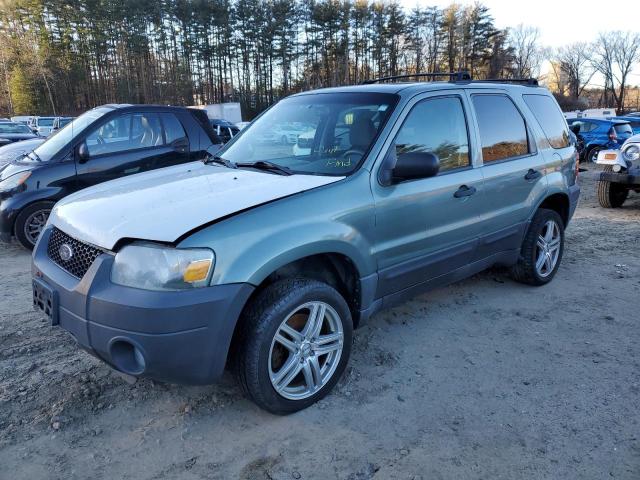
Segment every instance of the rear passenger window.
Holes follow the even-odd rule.
[[[440,161],[440,173],[469,166],[469,151],[466,121],[461,101],[458,97],[444,97],[420,101],[410,112],[397,135],[395,142],[397,155],[408,152],[431,152],[437,155]]]
[[[565,120],[557,104],[553,98],[545,95],[523,95],[525,102],[533,113],[551,146],[556,149],[568,147],[570,144],[569,135]]]
[[[483,158],[484,164],[529,154],[526,125],[523,118],[513,103],[507,96],[499,95],[483,94],[472,97],[478,121],[482,147]]]
[[[170,113],[162,113],[161,116],[165,131],[166,141],[167,144],[170,144],[176,140],[181,139],[186,137],[184,129],[181,123],[174,114]]]

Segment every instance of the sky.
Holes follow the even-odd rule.
[[[541,35],[541,43],[548,47],[556,47],[579,41],[591,42],[597,38],[598,32],[611,30],[640,31],[640,0],[630,0],[606,2],[601,0],[535,0],[531,1],[513,0],[481,0],[481,3],[488,7],[498,28],[515,26],[521,23],[539,28]],[[401,4],[410,9],[416,6],[447,6],[454,2],[450,0],[400,0]],[[640,84],[640,66],[634,70],[630,84]],[[455,2],[464,5],[473,4],[475,0],[459,0]],[[607,5],[611,5],[613,9],[609,12]]]

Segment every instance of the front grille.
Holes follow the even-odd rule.
[[[58,265],[72,275],[80,279],[84,276],[94,261],[103,251],[74,239],[57,228],[54,227],[49,239],[47,250],[48,257]],[[64,260],[61,255],[61,248],[64,244],[69,247],[72,254],[68,260]]]

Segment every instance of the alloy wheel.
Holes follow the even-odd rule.
[[[536,244],[536,263],[535,265],[536,271],[540,277],[546,277],[552,273],[558,261],[561,244],[561,233],[560,228],[555,220],[549,220],[544,225],[538,237]]]
[[[29,216],[24,224],[24,228],[23,231],[26,238],[34,245],[37,241],[47,222],[48,218],[50,214],[50,210],[37,210]]]
[[[340,361],[344,343],[344,333],[341,319],[335,309],[325,302],[316,301],[306,303],[294,309],[279,326],[272,341],[269,353],[269,376],[273,387],[278,394],[290,400],[302,400],[315,394],[332,378]]]

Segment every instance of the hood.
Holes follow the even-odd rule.
[[[57,203],[50,217],[50,223],[74,238],[112,251],[119,239],[128,238],[167,242],[173,242],[186,233],[205,224],[254,206],[338,181],[345,177],[298,175],[285,176],[242,169],[230,169],[220,166],[195,162],[161,169],[108,182],[75,193]]]
[[[11,134],[6,134],[0,133],[0,146],[31,139],[38,137],[34,134],[21,133]]]
[[[633,135],[624,141],[623,147],[631,143],[640,143],[640,134],[636,134],[634,135]]]
[[[24,170],[32,170],[47,163],[41,162],[21,158],[31,152],[39,145],[44,142],[44,139],[36,138],[33,139],[13,143],[0,148],[0,180]]]

